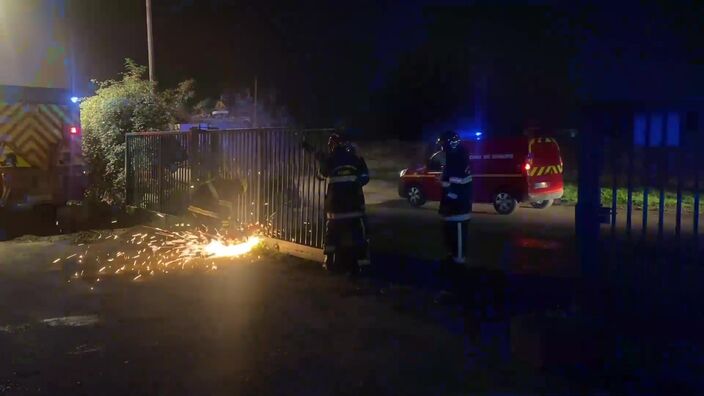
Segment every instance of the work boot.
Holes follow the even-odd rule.
[[[323,269],[329,272],[332,272],[334,268],[334,254],[325,254],[323,266]]]

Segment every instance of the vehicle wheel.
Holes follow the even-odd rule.
[[[548,200],[543,200],[539,201],[531,202],[531,206],[536,209],[546,209],[552,206],[555,200],[551,199],[546,199]]]
[[[413,207],[419,207],[425,204],[426,200],[425,196],[419,186],[412,186],[407,189],[406,195],[409,202]]]
[[[506,192],[500,192],[495,195],[493,204],[495,209],[497,213],[504,215],[508,215],[513,213],[518,207],[518,203],[515,197],[510,194]]]

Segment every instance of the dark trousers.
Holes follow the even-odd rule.
[[[356,260],[368,260],[368,247],[367,224],[366,216],[357,218],[334,220],[327,220],[324,245],[325,244],[324,254],[331,255],[339,250],[356,251],[357,255]]]
[[[466,260],[468,225],[469,221],[445,221],[444,228],[444,236],[447,250],[452,261],[458,264],[464,264]]]

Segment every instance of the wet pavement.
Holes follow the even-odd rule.
[[[494,215],[486,205],[477,205],[469,239],[471,271],[440,277],[436,258],[442,256],[440,221],[432,206],[416,210],[398,199],[369,204],[374,266],[360,280],[324,274],[316,264],[266,252],[146,277],[135,280],[134,274],[74,276],[97,266],[64,259],[89,249],[94,256],[127,249],[120,240],[103,236],[132,236],[143,228],[108,231],[98,239],[91,233],[39,238],[31,237],[0,243],[0,351],[0,394],[18,395],[229,394],[390,394],[417,395],[438,394],[698,394],[704,387],[696,373],[704,372],[699,305],[663,300],[655,289],[645,292],[606,289],[586,293],[578,280],[571,218],[572,208],[556,207],[544,212],[524,207],[513,217]],[[682,309],[666,320],[659,314],[674,306]],[[653,300],[664,302],[656,315]],[[446,299],[440,290],[453,291]],[[661,293],[674,298],[669,290]]]
[[[110,276],[99,281],[74,278],[77,267],[53,262],[54,257],[65,256],[85,248],[76,239],[56,237],[0,243],[0,257],[7,258],[0,265],[0,348],[5,358],[0,361],[0,389],[3,394],[87,394],[409,394],[458,394],[474,390],[538,390],[546,386],[544,377],[530,377],[525,370],[512,365],[498,350],[484,349],[481,342],[468,337],[462,316],[452,309],[433,304],[431,295],[398,284],[368,279],[358,281],[329,276],[310,263],[276,256],[220,260],[217,271],[185,270],[134,281],[128,276]],[[93,244],[94,251],[113,248],[112,241]],[[547,380],[551,387],[567,387],[561,380]],[[502,368],[501,372],[488,369],[491,365]]]

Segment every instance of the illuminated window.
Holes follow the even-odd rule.
[[[680,144],[680,114],[672,112],[667,114],[666,127],[666,145],[672,147],[678,147]]]
[[[644,114],[640,113],[634,115],[633,134],[634,145],[639,146],[645,146],[647,142],[649,147],[660,147],[664,145],[670,147],[677,147],[680,143],[680,138],[681,122],[679,113],[675,112],[661,113]]]
[[[645,146],[645,132],[647,127],[647,123],[645,115],[641,114],[636,114],[634,117],[634,127],[633,131],[634,135],[633,137],[634,141],[634,145],[639,146]]]

